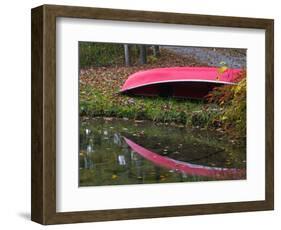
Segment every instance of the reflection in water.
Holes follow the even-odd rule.
[[[233,179],[245,179],[246,157],[246,146],[236,145],[228,141],[220,134],[203,131],[186,130],[188,129],[161,125],[156,125],[151,122],[143,121],[131,121],[119,119],[107,119],[97,118],[90,121],[81,121],[80,126],[80,152],[79,156],[80,174],[80,186],[112,185],[154,183],[201,181]]]
[[[118,158],[119,165],[126,165],[126,163],[125,156],[123,155],[119,155]]]
[[[156,165],[169,169],[170,169],[186,174],[192,175],[205,176],[215,178],[223,178],[228,179],[233,178],[239,178],[245,174],[245,169],[226,168],[212,167],[194,164],[189,163],[175,160],[168,157],[162,156],[147,149],[146,149],[127,138],[125,136],[124,138],[125,141],[131,149],[135,151],[146,159],[152,162]]]

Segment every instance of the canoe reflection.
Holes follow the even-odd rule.
[[[188,175],[199,176],[204,176],[213,178],[228,179],[234,179],[245,178],[246,171],[243,169],[230,168],[226,168],[212,167],[189,163],[172,159],[168,157],[162,156],[147,149],[137,144],[128,138],[124,137],[124,139],[128,146],[135,152],[146,159],[158,166],[160,166],[168,169],[177,171]]]

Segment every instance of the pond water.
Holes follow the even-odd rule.
[[[197,129],[190,129],[183,127],[177,127],[170,125],[161,124],[145,121],[138,121],[110,118],[96,118],[92,119],[82,119],[80,122],[80,140],[79,163],[79,186],[86,186],[115,185],[137,184],[200,181],[246,179],[246,146],[236,143],[232,140],[227,139],[223,133],[219,132],[213,132]]]

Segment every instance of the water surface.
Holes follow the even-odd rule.
[[[157,124],[147,121],[138,121],[110,118],[82,119],[80,123],[79,178],[79,186],[117,185],[157,183],[182,182],[240,179],[245,179],[246,157],[246,147],[231,140],[227,139],[223,133],[196,129],[189,129],[171,125]]]

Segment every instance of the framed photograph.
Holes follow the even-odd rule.
[[[123,10],[51,5],[45,5],[32,9],[32,201],[31,220],[43,224],[53,224],[192,215],[266,210],[273,210],[274,202],[274,21],[270,19],[247,18]]]

